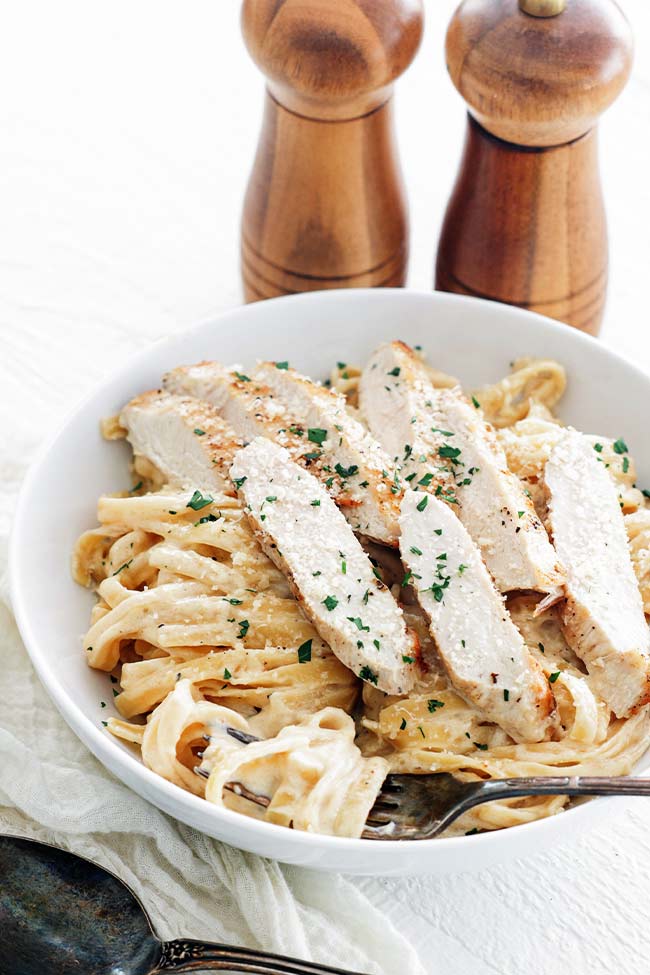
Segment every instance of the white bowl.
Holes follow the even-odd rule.
[[[95,597],[72,582],[69,557],[78,534],[95,523],[98,495],[129,486],[127,446],[101,440],[99,418],[115,413],[132,395],[159,385],[162,372],[176,365],[211,358],[250,365],[258,358],[289,359],[293,366],[315,377],[325,377],[337,359],[361,364],[379,342],[398,338],[424,347],[431,362],[473,387],[506,375],[510,360],[526,355],[556,358],[566,366],[570,385],[560,408],[563,418],[583,430],[626,439],[639,467],[639,484],[650,484],[650,449],[647,438],[646,406],[650,400],[650,378],[590,337],[549,320],[508,306],[448,294],[385,289],[325,291],[272,300],[237,308],[184,334],[164,340],[136,356],[80,405],[41,453],[25,481],[16,511],[11,548],[12,599],[20,630],[38,675],[65,719],[96,757],[128,786],[167,813],[213,837],[243,849],[283,861],[327,870],[386,875],[475,869],[513,856],[538,851],[585,827],[619,800],[598,800],[572,808],[558,816],[497,832],[419,842],[377,842],[320,836],[266,824],[215,807],[169,783],[143,766],[134,753],[102,729],[100,700],[109,699],[107,676],[87,668],[81,644]],[[638,771],[650,764],[647,754]]]

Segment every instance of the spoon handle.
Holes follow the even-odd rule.
[[[200,970],[217,970],[265,975],[362,975],[349,971],[269,953],[252,950],[240,947],[206,943],[193,940],[183,939],[163,943],[161,958],[151,975],[163,971],[186,972]]]

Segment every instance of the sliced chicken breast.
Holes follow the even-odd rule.
[[[166,389],[202,398],[214,405],[233,428],[247,442],[260,435],[271,439],[287,449],[295,461],[319,477],[355,531],[388,545],[397,546],[400,487],[387,456],[361,424],[348,413],[344,399],[281,364],[267,363],[255,370],[250,376],[231,371],[218,363],[207,362],[173,370],[164,377],[163,384]]]
[[[485,423],[477,406],[467,401],[459,389],[438,389],[433,387],[421,362],[407,346],[399,341],[380,346],[364,369],[360,382],[360,405],[371,431],[380,441],[395,463],[401,465],[401,475],[414,490],[430,492],[453,507],[480,550],[497,587],[502,591],[531,590],[551,595],[554,600],[561,598],[564,575],[546,532],[521,482],[508,470],[505,456],[490,426]]]
[[[164,482],[185,487],[204,488],[233,492],[229,472],[234,455],[243,444],[211,405],[190,397],[184,397],[161,391],[150,391],[136,397],[123,407],[119,420],[133,449],[137,465],[138,458],[145,458],[159,473]]]
[[[306,615],[338,658],[362,679],[391,694],[404,694],[412,687],[416,675],[414,637],[407,631],[402,612],[389,591],[375,575],[371,564],[349,525],[319,480],[292,461],[287,450],[264,438],[257,438],[236,454],[231,473],[255,534],[269,557],[285,574]]]
[[[254,377],[266,385],[294,417],[300,417],[308,437],[313,437],[313,430],[325,438],[312,453],[321,453],[314,461],[314,473],[319,476],[355,531],[385,544],[397,547],[399,508],[402,492],[394,466],[379,443],[349,411],[344,396],[315,383],[292,369],[278,369],[274,363],[264,363],[253,372]]]
[[[564,634],[570,647],[586,664],[592,686],[618,717],[628,716],[650,700],[650,633],[644,614],[641,595],[630,557],[625,526],[615,485],[591,444],[582,434],[570,429],[552,451],[545,470],[545,482],[548,498],[549,523],[557,552],[567,571],[566,600],[562,613]]]
[[[448,505],[425,493],[407,491],[401,505],[401,556],[409,574],[408,578],[430,623],[430,630],[452,685],[468,703],[482,712],[487,720],[497,723],[517,742],[540,742],[550,736],[554,723],[554,698],[547,679],[528,649],[508,613],[502,596],[497,590],[470,535]]]
[[[274,440],[287,448],[296,457],[309,451],[312,446],[305,439],[303,427],[273,395],[268,387],[247,375],[226,367],[218,362],[203,362],[195,365],[175,368],[163,377],[163,388],[175,393],[192,396],[206,401],[216,408],[221,415],[244,441],[248,442],[258,436],[264,436]]]

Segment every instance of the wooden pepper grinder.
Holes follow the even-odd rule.
[[[614,0],[463,0],[450,23],[445,45],[451,79],[469,106],[468,129],[460,171],[445,216],[437,254],[436,285],[437,289],[485,297],[531,309],[596,335],[603,313],[607,279],[607,231],[598,170],[596,120],[624,88],[631,68],[632,40],[629,25]]]
[[[420,43],[423,17],[421,0],[244,0],[242,11],[243,37],[253,58],[268,78],[263,126],[245,200],[242,224],[242,269],[246,301],[289,293],[327,288],[404,285],[407,261],[407,213],[392,125],[392,83],[410,65]]]

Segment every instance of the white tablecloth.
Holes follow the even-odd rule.
[[[236,0],[97,4],[74,0],[43,4],[26,0],[5,9],[0,47],[0,522],[0,828],[46,837],[105,862],[137,888],[161,934],[230,939],[388,975],[443,972],[447,975],[565,975],[647,972],[647,918],[650,899],[650,804],[632,801],[614,807],[611,818],[576,842],[473,875],[397,880],[347,879],[277,866],[221,846],[162,816],[107,775],[64,726],[35,679],[13,624],[7,596],[6,549],[13,505],[25,467],[37,446],[81,396],[136,349],[239,302],[238,225],[242,194],[257,135],[263,84],[240,43]],[[610,299],[602,338],[650,369],[645,287],[648,270],[650,71],[650,14],[646,0],[622,3],[637,28],[638,50],[634,78],[602,125],[602,167],[609,213],[612,256]],[[459,155],[464,122],[462,104],[445,76],[441,43],[453,0],[427,3],[427,36],[416,63],[400,84],[397,104],[400,143],[412,208],[411,286],[429,287],[438,226]]]

